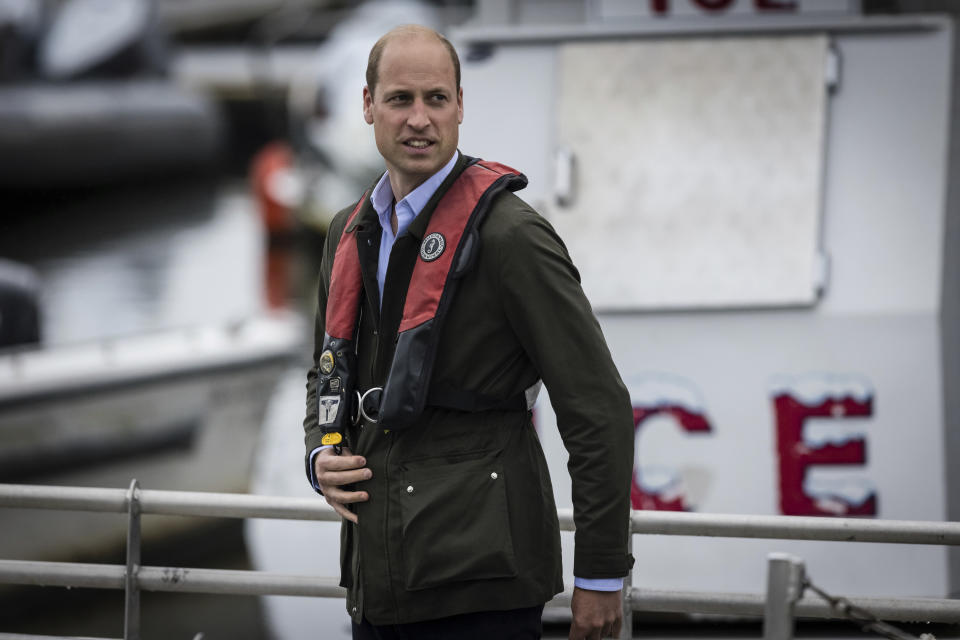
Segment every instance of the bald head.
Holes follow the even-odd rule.
[[[366,72],[366,83],[372,95],[375,91],[375,87],[379,79],[379,70],[380,62],[387,44],[395,40],[424,38],[433,39],[442,44],[450,55],[454,70],[456,90],[460,89],[461,75],[459,58],[453,46],[444,36],[432,29],[419,25],[410,24],[396,27],[385,34],[375,43],[370,52]]]

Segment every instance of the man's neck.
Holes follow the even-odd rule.
[[[390,171],[388,166],[388,175],[392,192],[394,196],[394,203],[399,202],[429,179],[433,174],[414,177],[406,181],[401,177],[396,175],[400,172],[394,171]],[[455,150],[453,155],[445,161],[437,171],[446,166],[452,158],[456,155],[457,151]]]
[[[421,177],[415,181],[407,182],[402,182],[393,176],[395,172],[389,172],[389,178],[391,187],[394,197],[394,203],[399,202],[410,193],[426,181],[429,176]]]

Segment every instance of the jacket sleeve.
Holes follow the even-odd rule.
[[[306,456],[305,463],[308,480],[311,476],[309,460],[311,452],[321,445],[322,435],[318,423],[317,386],[319,356],[322,351],[325,333],[325,314],[335,251],[345,225],[345,212],[340,212],[330,224],[327,237],[324,243],[317,290],[317,307],[314,331],[314,344],[312,364],[307,372],[306,395],[306,409],[303,424],[305,435]]]
[[[580,286],[579,275],[559,237],[546,220],[528,208],[517,213],[510,232],[499,242],[500,292],[507,318],[547,387],[563,443],[568,452],[576,532],[573,574],[580,578],[611,578],[626,576],[634,561],[628,550],[631,477],[634,457],[632,410],[629,395],[614,364],[599,325]]]

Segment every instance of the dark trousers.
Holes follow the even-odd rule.
[[[543,604],[535,607],[502,611],[493,611],[470,613],[432,620],[396,625],[375,626],[371,624],[364,618],[361,624],[352,623],[352,640],[540,640],[542,633],[542,618]]]

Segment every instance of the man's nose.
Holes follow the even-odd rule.
[[[410,110],[407,121],[412,128],[421,129],[426,128],[430,122],[425,103],[419,99],[415,99]]]

